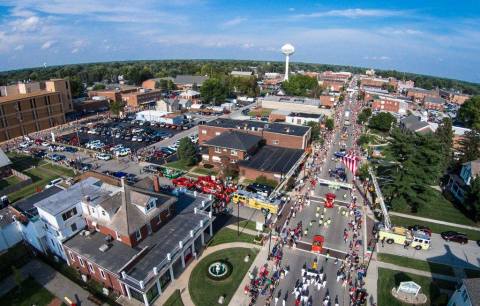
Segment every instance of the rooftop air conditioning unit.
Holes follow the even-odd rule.
[[[100,246],[99,249],[101,252],[105,252],[111,247],[107,244],[104,244]]]

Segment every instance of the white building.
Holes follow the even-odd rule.
[[[473,278],[469,279],[464,279],[461,287],[455,291],[451,297],[447,306],[480,306],[480,278]]]
[[[291,113],[285,117],[285,122],[287,123],[299,125],[305,125],[309,123],[309,122],[313,122],[320,123],[323,116],[320,114],[300,113]]]
[[[94,178],[88,178],[80,182],[45,199],[38,202],[34,205],[38,210],[38,215],[45,225],[45,237],[46,245],[51,252],[67,261],[67,259],[62,246],[63,242],[74,235],[86,226],[85,220],[82,216],[82,201],[100,201],[110,193],[102,191],[98,184],[99,180]]]
[[[8,206],[0,210],[0,252],[12,247],[18,243],[22,240],[22,236],[15,221],[15,216],[14,211]]]

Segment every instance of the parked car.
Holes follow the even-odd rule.
[[[465,234],[453,231],[446,231],[441,233],[441,237],[445,240],[448,241],[452,241],[457,242],[463,244],[467,244],[468,242],[468,238]]]
[[[65,147],[65,151],[64,149],[65,152],[73,153],[77,152],[77,149],[73,147]]]
[[[64,159],[65,159],[67,158],[63,155],[59,154],[50,154],[52,155],[48,155],[47,158],[51,159],[51,160],[56,162],[60,161]]]
[[[131,151],[129,148],[124,148],[114,151],[116,156],[119,157],[123,157],[128,155],[132,152]]]
[[[144,166],[142,170],[144,171],[142,172],[149,173],[158,173],[160,171],[160,167],[155,165],[146,165],[148,166]]]
[[[408,226],[408,229],[414,231],[420,231],[425,233],[431,236],[432,232],[432,230],[428,227],[421,225],[415,224],[417,225]]]
[[[47,147],[50,145],[49,142],[45,141],[44,140],[41,144],[42,146]]]
[[[62,182],[63,180],[62,178],[59,178],[52,180],[48,183],[47,184],[45,187],[45,189],[48,189]]]
[[[112,155],[105,153],[97,153],[96,156],[97,159],[104,160],[106,161],[112,159]]]

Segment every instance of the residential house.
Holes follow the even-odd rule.
[[[399,126],[401,130],[405,132],[416,133],[420,133],[422,134],[432,132],[432,130],[427,122],[420,119],[420,117],[412,115],[410,115],[400,120]]]
[[[23,240],[23,238],[17,226],[16,219],[16,215],[14,211],[11,206],[8,206],[0,209],[0,253],[12,247],[18,243]]]
[[[473,179],[480,174],[480,159],[470,161],[463,164],[461,169],[459,175],[455,174],[451,174],[448,182],[445,188],[450,191],[455,198],[461,202],[463,202],[467,191]]]
[[[174,112],[179,111],[181,107],[180,106],[179,101],[178,99],[166,98],[162,98],[156,102],[156,111],[165,112]]]
[[[11,175],[12,175],[12,172],[11,167],[12,163],[8,157],[3,151],[0,147],[0,179],[2,179]]]

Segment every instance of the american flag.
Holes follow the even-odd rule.
[[[355,175],[357,170],[360,158],[354,154],[353,153],[349,153],[342,157],[342,161],[351,172],[354,176]]]

